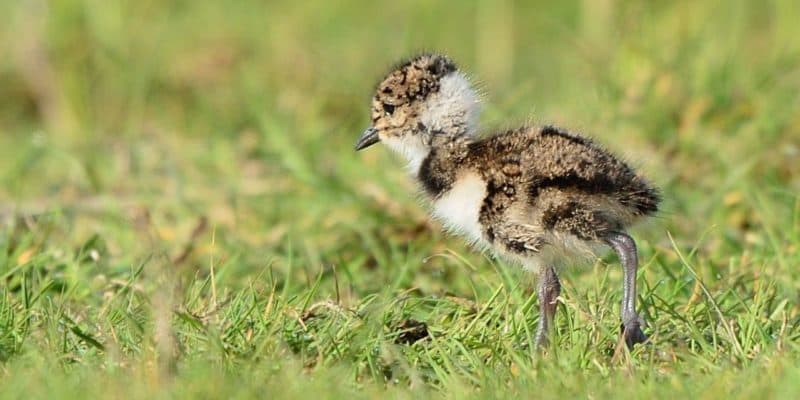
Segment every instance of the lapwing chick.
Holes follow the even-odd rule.
[[[576,257],[591,256],[596,249],[608,246],[616,252],[623,269],[622,334],[628,347],[648,340],[642,329],[644,322],[635,310],[637,261],[636,243],[625,231],[636,221],[657,211],[660,199],[658,190],[628,165],[589,139],[552,126],[526,126],[483,137],[477,135],[476,121],[479,111],[479,99],[468,79],[447,56],[435,54],[424,54],[399,64],[379,83],[371,104],[371,125],[356,142],[355,149],[361,150],[380,142],[408,160],[408,169],[430,201],[433,216],[450,231],[464,237],[478,249],[487,249],[538,274],[537,294],[539,298],[540,318],[535,339],[538,346],[547,345],[560,291],[557,269]]]

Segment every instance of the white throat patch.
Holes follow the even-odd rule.
[[[400,154],[408,161],[407,168],[408,172],[415,176],[418,172],[421,165],[424,160],[428,155],[430,150],[424,145],[419,137],[411,135],[407,135],[403,137],[388,137],[380,140],[393,151]]]

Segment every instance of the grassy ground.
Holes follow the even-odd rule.
[[[644,398],[791,398],[800,395],[800,37],[800,8],[795,1],[661,2],[583,1],[523,4],[507,2],[288,2],[267,6],[258,1],[208,2],[21,1],[0,3],[0,282],[0,397],[178,397],[455,398],[539,397]],[[423,49],[446,50],[485,90],[484,126],[488,131],[527,121],[554,123],[590,134],[638,166],[665,190],[665,212],[635,231],[642,261],[639,302],[654,344],[629,353],[617,347],[621,270],[612,256],[585,268],[567,269],[554,349],[544,356],[530,350],[538,315],[530,278],[513,267],[471,251],[428,221],[398,163],[381,148],[355,154],[351,145],[366,123],[371,88],[393,61]]]

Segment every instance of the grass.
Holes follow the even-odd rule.
[[[800,268],[800,32],[797,2],[537,2],[533,5],[483,1],[431,4],[422,1],[379,3],[295,2],[265,6],[259,2],[126,2],[25,0],[0,4],[0,150],[0,376],[2,397],[138,397],[495,398],[512,396],[618,398],[794,398],[800,393]],[[516,268],[472,251],[428,220],[398,162],[380,148],[354,154],[352,144],[367,122],[368,102],[374,84],[393,61],[422,49],[444,50],[478,81],[486,94],[483,122],[487,131],[526,121],[553,123],[590,134],[630,160],[664,189],[666,211],[634,232],[640,246],[639,303],[654,344],[629,353],[617,348],[621,274],[615,257],[563,272],[565,285],[552,351],[543,356],[530,349],[538,317],[530,278]]]

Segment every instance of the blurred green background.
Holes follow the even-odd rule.
[[[541,384],[544,365],[519,346],[536,322],[532,295],[521,273],[473,252],[429,222],[398,162],[379,148],[356,154],[351,145],[368,122],[368,104],[375,84],[394,62],[424,50],[448,53],[480,88],[485,102],[481,129],[487,133],[524,123],[551,123],[592,136],[637,166],[665,191],[665,211],[637,231],[643,260],[641,300],[660,349],[620,366],[602,345],[614,342],[620,275],[613,257],[585,272],[569,269],[560,347],[568,349],[552,362],[569,371],[594,371],[573,385],[575,395],[620,395],[611,387],[596,383],[632,365],[661,373],[638,380],[655,396],[679,389],[692,396],[708,382],[752,382],[754,392],[791,380],[776,372],[773,380],[757,382],[763,370],[747,368],[782,353],[770,370],[797,363],[797,351],[786,348],[799,336],[800,232],[800,3],[794,1],[449,1],[363,2],[19,0],[0,2],[0,216],[3,224],[0,269],[0,374],[17,378],[19,394],[32,389],[47,365],[84,365],[122,375],[108,390],[133,389],[122,383],[126,371],[175,370],[184,381],[171,394],[186,395],[201,380],[220,396],[259,386],[214,384],[215,365],[270,382],[266,359],[290,370],[321,374],[319,392],[337,396],[324,382],[344,381],[399,384],[398,396],[427,385],[448,396],[490,386],[484,395],[521,392],[524,385],[559,394],[559,387]],[[425,320],[433,332],[452,339],[441,345],[372,353],[393,340],[383,327],[410,319]],[[345,319],[328,315],[316,332],[291,315],[304,315],[312,304],[328,304],[359,312]],[[71,372],[47,390],[75,389],[101,375]],[[505,299],[497,314],[459,314],[463,308],[493,309],[496,299]],[[210,368],[187,374],[197,360],[213,360]],[[157,381],[136,389],[146,394],[163,387]],[[483,330],[471,330],[481,317],[494,321]],[[416,305],[396,308],[394,301],[409,296]],[[680,374],[704,376],[684,385]]]

